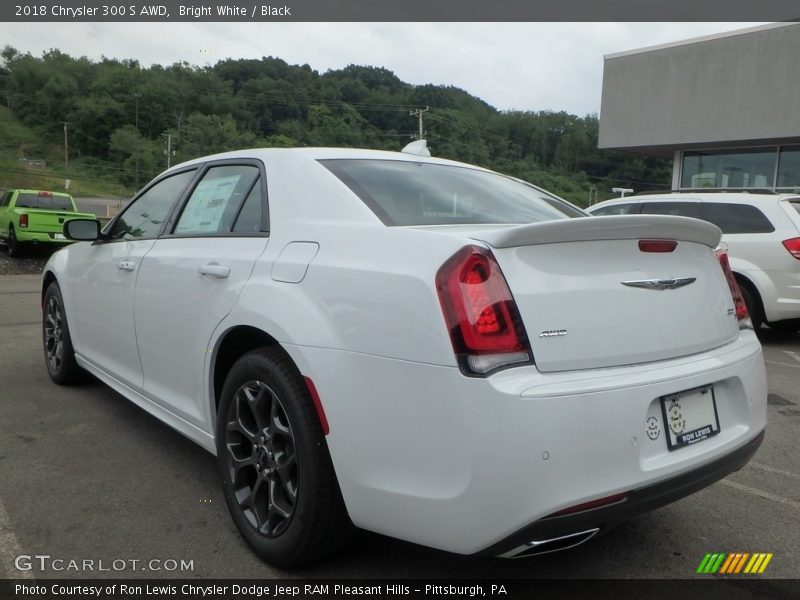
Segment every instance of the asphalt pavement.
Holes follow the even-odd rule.
[[[0,577],[104,577],[113,576],[234,578],[307,577],[372,578],[678,578],[694,577],[698,564],[707,552],[767,552],[775,554],[762,578],[800,578],[800,334],[764,336],[764,349],[769,378],[769,428],[764,444],[747,467],[699,493],[625,523],[608,534],[573,550],[519,561],[457,556],[370,534],[362,535],[350,550],[325,563],[290,574],[268,567],[252,554],[235,529],[223,502],[213,457],[97,381],[70,388],[53,385],[46,374],[41,347],[39,276],[35,275],[0,276]],[[25,572],[15,570],[14,561],[18,555],[50,555]],[[69,570],[69,560],[93,561],[93,570]],[[180,561],[191,561],[191,570],[180,570]]]

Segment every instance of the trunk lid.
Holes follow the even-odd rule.
[[[700,352],[731,342],[739,335],[731,293],[713,249],[718,245],[721,233],[717,226],[697,220],[680,217],[650,215],[590,217],[471,232],[471,237],[489,245],[509,285],[529,337],[537,367],[542,372],[621,366],[679,357]],[[646,252],[639,249],[639,240],[677,240],[677,245],[672,252]]]

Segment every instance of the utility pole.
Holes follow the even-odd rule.
[[[63,125],[64,137],[64,150],[65,172],[65,176],[67,171],[68,165],[68,125],[71,122],[62,121]]]
[[[418,116],[418,125],[419,135],[418,139],[423,139],[424,135],[423,126],[423,113],[427,112],[431,109],[427,106],[423,109],[417,109],[409,112],[409,116]]]
[[[135,102],[135,128],[138,136],[139,131],[138,118],[138,102],[140,95],[139,93],[134,93],[133,95]],[[139,182],[139,154],[138,149],[135,156],[135,189],[138,190],[139,188],[138,184]]]
[[[167,137],[167,145],[166,149],[164,153],[167,157],[167,168],[170,168],[171,164],[171,157],[175,155],[175,151],[172,149],[171,140],[172,134],[161,134]]]

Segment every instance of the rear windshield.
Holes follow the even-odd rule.
[[[387,226],[399,226],[463,224],[522,223],[538,222],[586,216],[581,211],[561,200],[531,186],[505,176],[463,167],[418,162],[362,159],[338,159],[319,161],[356,194]]]
[[[17,196],[15,207],[67,211],[72,211],[72,204],[68,196],[56,195],[43,195],[22,193]]]

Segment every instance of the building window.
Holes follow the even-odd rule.
[[[800,146],[787,146],[781,148],[778,170],[776,187],[781,188],[788,188],[795,189],[800,188]]]
[[[706,152],[687,151],[683,153],[681,188],[773,188],[777,161],[777,147],[732,151]]]

